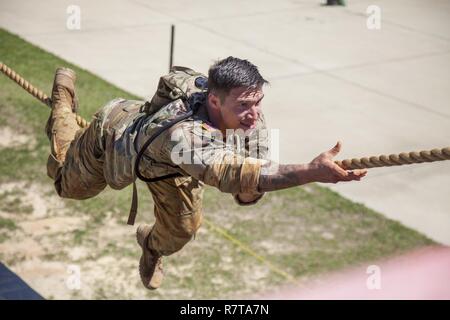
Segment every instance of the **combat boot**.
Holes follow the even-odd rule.
[[[137,243],[141,246],[142,250],[142,255],[140,259],[139,266],[139,271],[142,282],[146,288],[153,290],[159,288],[162,282],[164,276],[163,269],[162,260],[162,256],[155,251],[148,247],[148,239],[151,232],[152,226],[143,224],[139,226],[137,230]]]
[[[75,113],[78,105],[75,93],[75,87],[76,75],[73,70],[66,68],[59,68],[56,70],[52,92],[52,112],[47,122],[45,131],[51,143],[52,154],[55,159],[60,163],[64,162],[66,152],[77,131],[80,129],[76,121],[76,117]]]
[[[76,113],[78,105],[76,96],[75,91],[76,73],[72,69],[60,67],[56,71],[53,85],[52,94],[52,108],[55,109],[62,107],[70,106],[72,112]]]

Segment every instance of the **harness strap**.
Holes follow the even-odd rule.
[[[182,176],[182,173],[177,173],[169,174],[164,176],[153,178],[147,178],[142,175],[139,170],[139,164],[142,157],[149,146],[161,133],[170,128],[176,124],[182,121],[186,120],[194,114],[194,110],[191,109],[188,113],[178,118],[177,118],[158,129],[144,144],[138,153],[136,159],[134,167],[134,171],[137,177],[141,180],[148,183],[151,182],[155,182],[175,177]],[[135,219],[137,214],[138,204],[138,196],[136,182],[136,177],[133,182],[133,190],[132,201],[128,219],[127,224],[134,225]],[[141,120],[138,125],[137,132],[143,123]]]
[[[138,207],[138,196],[137,191],[136,182],[134,179],[133,184],[133,188],[132,201],[128,219],[127,224],[130,225],[134,225]]]

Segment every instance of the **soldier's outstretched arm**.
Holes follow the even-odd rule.
[[[271,162],[264,164],[261,169],[258,185],[258,189],[261,193],[289,188],[313,182],[332,183],[336,183],[342,181],[358,181],[367,174],[367,169],[355,170],[345,170],[334,163],[333,159],[339,152],[341,148],[341,142],[339,142],[331,149],[322,153],[307,164],[282,165]]]

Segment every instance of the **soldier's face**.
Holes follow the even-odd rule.
[[[225,128],[230,129],[243,129],[244,131],[255,128],[261,112],[261,103],[264,96],[262,88],[255,88],[239,87],[231,90],[225,98],[220,107],[221,117]]]

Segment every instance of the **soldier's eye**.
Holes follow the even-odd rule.
[[[256,104],[256,106],[259,106],[261,104],[262,100],[262,98],[258,100]]]

